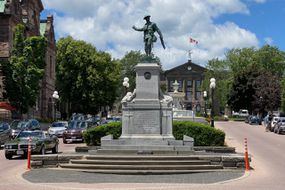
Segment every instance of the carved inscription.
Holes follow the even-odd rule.
[[[134,114],[134,125],[139,131],[139,133],[154,134],[156,134],[160,132],[160,121],[159,112],[157,111],[139,111]]]

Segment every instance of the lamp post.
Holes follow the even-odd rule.
[[[204,116],[207,117],[207,112],[206,105],[207,91],[203,91],[204,102],[204,106],[205,112]]]
[[[123,82],[123,86],[125,87],[125,91],[124,94],[128,93],[127,92],[128,87],[129,89],[129,78],[128,77],[124,77]]]
[[[214,90],[216,86],[216,82],[215,78],[211,78],[210,81],[211,96],[212,105],[211,108],[211,127],[214,127]]]
[[[54,112],[53,119],[55,122],[56,118],[56,102],[59,98],[58,91],[54,91],[52,96],[54,101],[53,100],[54,106]]]

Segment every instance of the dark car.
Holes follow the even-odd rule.
[[[261,125],[262,120],[256,115],[253,115],[249,117],[248,122],[250,125],[257,124],[257,125]]]
[[[0,146],[4,144],[6,141],[10,140],[11,134],[11,130],[9,124],[5,122],[0,122]]]
[[[63,134],[63,143],[72,142],[82,142],[84,141],[83,137],[83,133],[88,127],[88,123],[86,121],[78,120],[74,120],[69,122],[68,127],[64,133]]]
[[[58,152],[58,144],[59,142],[57,137],[55,136],[51,136],[42,131],[21,131],[16,138],[8,142],[6,142],[4,146],[5,150],[5,155],[6,159],[10,159],[15,155],[26,156],[28,151],[28,146],[30,138],[31,140],[31,149],[32,153],[38,153],[45,154],[47,150],[51,150],[53,154]]]
[[[29,120],[15,120],[11,123],[10,127],[11,125],[11,137],[14,138],[23,130],[40,130],[40,123],[35,119],[31,119]]]

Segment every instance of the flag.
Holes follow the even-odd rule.
[[[193,43],[197,45],[198,43],[198,41],[190,37],[189,39],[190,43]]]

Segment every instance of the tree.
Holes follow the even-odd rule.
[[[230,105],[233,109],[233,110],[237,111],[241,109],[247,109],[251,113],[253,109],[252,104],[254,100],[254,96],[256,92],[256,90],[254,87],[254,82],[257,77],[262,75],[262,72],[259,67],[255,64],[254,64],[247,67],[247,70],[242,71],[240,74],[234,76],[233,82],[231,90],[229,94],[228,105]]]
[[[61,96],[61,100],[69,105],[69,113],[75,112],[95,114],[99,111],[101,106],[112,106],[116,98],[119,86],[120,72],[120,64],[117,60],[112,60],[110,54],[97,51],[95,47],[83,41],[75,40],[70,36],[65,38],[61,38],[57,43],[57,65],[56,72],[57,70],[56,86]]]
[[[135,89],[136,83],[136,77],[135,66],[140,62],[144,55],[139,51],[129,51],[131,52],[127,52],[125,56],[120,60],[122,66],[121,77],[122,82],[124,77],[128,77],[129,79],[129,85],[130,83],[129,91],[133,91]]]
[[[263,71],[262,74],[257,77],[256,78],[253,83],[253,88],[255,89],[255,93],[253,96],[254,100],[252,103],[253,107],[260,113],[262,113],[266,110],[271,111],[271,112],[278,109],[280,105],[281,101],[281,90],[279,81],[277,75],[273,75],[270,71]]]
[[[216,100],[215,107],[219,106],[222,110],[227,103],[227,101],[229,90],[231,86],[232,80],[231,73],[229,70],[229,66],[225,60],[213,59],[208,62],[207,68],[202,86],[203,89],[207,91],[209,89],[210,81],[211,78],[215,78],[216,80],[215,96],[214,99]],[[210,93],[207,94],[210,95]]]
[[[39,94],[40,86],[40,81],[43,77],[45,65],[46,39],[40,36],[25,37],[25,27],[22,25],[17,25],[15,30],[12,53],[11,56],[10,61],[4,64],[5,86],[6,91],[4,95],[10,102],[14,106],[18,109],[20,113],[27,113],[29,108],[35,105],[37,98]]]
[[[129,85],[130,83],[129,91],[133,91],[135,89],[136,83],[136,77],[135,66],[139,63],[144,59],[145,55],[143,54],[139,51],[129,51],[131,52],[127,52],[124,57],[120,60],[122,68],[121,78],[122,82],[124,77],[128,77],[129,79]],[[156,62],[160,65],[160,59],[157,57],[155,57]]]

